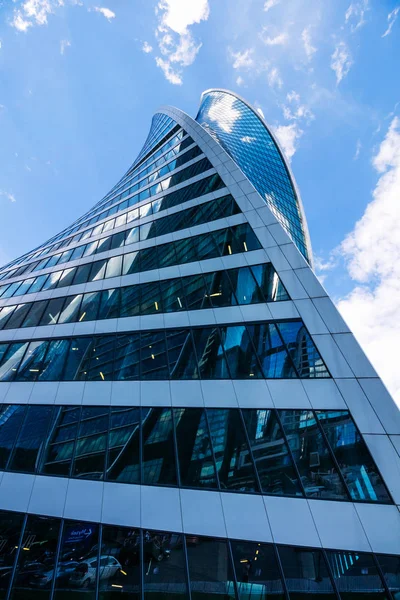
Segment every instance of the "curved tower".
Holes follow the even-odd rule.
[[[163,107],[154,115],[147,140],[134,163],[111,191],[78,220],[42,245],[0,269],[0,600],[67,600],[233,599],[371,598],[393,600],[400,597],[400,413],[313,272],[306,221],[292,173],[267,123],[247,102],[227,90],[205,91],[196,120],[175,108]]]

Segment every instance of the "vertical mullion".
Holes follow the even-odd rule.
[[[330,565],[326,552],[324,548],[321,548],[321,552],[327,568],[329,576],[330,577],[334,592],[339,600],[340,600],[341,597],[334,577],[333,572]]]
[[[287,586],[285,577],[279,552],[277,545],[273,542],[273,547],[278,566],[278,569],[280,573],[282,582],[283,590],[286,600],[290,600],[290,597],[289,592]]]
[[[377,569],[379,576],[380,576],[388,599],[393,600],[393,596],[390,590],[388,585],[384,574],[379,561],[376,556],[375,553],[372,553],[373,560]]]
[[[203,409],[204,411],[206,424],[207,426],[209,437],[213,463],[214,465],[216,481],[218,490],[221,491],[221,487],[220,484],[218,471],[215,456],[214,449],[214,445],[211,434],[211,431],[208,418],[208,410],[205,406]]]
[[[20,555],[22,543],[23,543],[23,538],[25,534],[26,525],[28,517],[28,514],[25,514],[22,523],[21,531],[19,539],[18,547],[11,575],[10,580],[6,594],[6,600],[9,600],[11,596],[11,591],[14,583],[15,575]]]
[[[239,595],[237,579],[235,566],[233,558],[233,554],[231,546],[231,541],[228,539],[226,539],[227,548],[228,554],[228,560],[230,560],[231,565],[231,569],[233,580],[232,582],[234,587],[235,597],[238,600],[239,600],[240,596]]]
[[[175,462],[176,474],[177,487],[181,487],[180,473],[179,458],[177,442],[176,435],[175,419],[174,410],[174,406],[169,409],[171,410],[172,428],[173,441]]]
[[[245,440],[248,448],[249,453],[252,463],[257,485],[258,485],[258,493],[263,493],[261,483],[255,461],[248,434],[241,408],[233,410],[238,410],[239,414],[239,418],[242,424],[244,431]]]
[[[65,519],[60,519],[59,539],[58,539],[56,551],[54,559],[54,566],[53,570],[54,572],[53,579],[51,584],[49,596],[49,600],[53,600],[57,581],[58,563],[61,551],[63,537],[65,524]]]
[[[281,430],[289,455],[291,459],[294,470],[298,478],[299,484],[305,498],[307,498],[306,491],[301,478],[300,474],[292,451],[285,431],[280,417],[279,410],[275,409],[271,409],[275,411],[275,413],[277,420],[280,426]]]

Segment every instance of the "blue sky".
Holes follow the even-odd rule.
[[[400,400],[400,370],[397,365],[397,350],[400,331],[400,49],[400,3],[396,0],[101,0],[0,0],[0,263],[4,263],[40,243],[77,218],[108,191],[135,158],[147,134],[152,115],[161,104],[172,104],[195,116],[201,91],[210,87],[224,87],[236,91],[261,110],[277,134],[290,159],[306,211],[318,273],[387,384]]]

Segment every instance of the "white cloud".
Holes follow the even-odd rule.
[[[254,63],[253,56],[253,49],[247,49],[242,52],[238,51],[237,53],[231,51],[231,56],[233,60],[232,65],[234,69],[248,69],[252,67]]]
[[[241,138],[241,141],[245,143],[252,143],[252,142],[257,140],[255,139],[257,138],[249,136],[245,136]]]
[[[236,80],[236,83],[239,87],[244,85],[244,79],[240,76],[238,76]]]
[[[311,40],[310,27],[306,27],[302,32],[301,36],[303,43],[305,52],[308,60],[311,60],[313,56],[317,50],[317,48],[313,46]]]
[[[353,160],[357,160],[358,159],[362,148],[362,144],[360,140],[357,140],[356,148],[355,153],[353,159]]]
[[[222,130],[230,134],[236,121],[240,116],[240,110],[233,108],[236,101],[233,96],[229,95],[216,101],[208,108],[207,116],[210,120],[216,122]]]
[[[369,9],[369,0],[362,0],[360,1],[356,1],[351,3],[348,8],[345,14],[345,22],[350,25],[351,32],[354,32],[365,24],[365,14]]]
[[[347,262],[347,269],[356,286],[349,295],[339,301],[339,308],[392,392],[400,404],[400,371],[398,365],[398,341],[400,337],[400,239],[398,233],[400,229],[400,205],[399,200],[400,178],[400,118],[394,118],[374,160],[373,164],[380,176],[373,192],[373,199],[368,205],[362,217],[356,224],[354,229],[345,239],[341,245],[341,251]]]
[[[272,8],[280,3],[280,0],[266,0],[264,4],[264,11],[268,11]]]
[[[335,72],[336,76],[337,84],[339,84],[343,78],[347,75],[353,63],[351,56],[345,42],[341,41],[337,45],[331,57],[331,69]]]
[[[66,48],[71,46],[71,42],[68,40],[61,40],[60,43],[60,53],[63,55],[65,52]]]
[[[296,123],[293,123],[289,125],[281,125],[274,128],[274,132],[289,162],[297,150],[297,145],[298,139],[302,136],[303,132]]]
[[[162,69],[167,80],[171,83],[178,85],[182,84],[182,69],[193,63],[201,47],[202,43],[196,43],[189,28],[192,25],[208,19],[209,15],[209,7],[208,0],[160,0],[155,8],[159,19],[156,33],[159,49],[164,58],[156,57],[156,64]]]
[[[21,8],[15,8],[11,25],[21,32],[26,32],[28,28],[34,25],[46,25],[48,16],[53,12],[54,8],[63,4],[63,0],[27,0],[21,4]]]
[[[314,115],[310,109],[306,105],[301,103],[300,95],[293,90],[287,94],[286,98],[290,106],[286,105],[283,105],[283,112],[285,119],[294,121],[299,120],[303,120],[309,123],[314,119]]]
[[[399,6],[389,13],[387,18],[388,20],[388,26],[382,37],[386,37],[390,34],[394,24],[400,11],[400,6]]]
[[[268,82],[271,87],[276,87],[280,88],[283,86],[283,82],[280,76],[280,75],[279,71],[277,67],[272,67],[269,71],[267,76]]]
[[[4,190],[0,190],[0,196],[4,196],[5,197],[10,201],[14,203],[16,200],[15,196],[11,193]]]
[[[94,7],[94,11],[102,14],[109,22],[116,17],[116,15],[113,11],[108,8],[104,7]]]
[[[269,46],[282,45],[286,44],[287,40],[288,42],[288,34],[283,32],[273,37],[267,36],[265,36],[265,28],[261,36],[264,43]]]
[[[146,41],[145,41],[142,46],[142,51],[147,54],[152,52],[153,51],[153,47]]]

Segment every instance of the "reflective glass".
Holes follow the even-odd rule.
[[[74,296],[70,296],[66,298],[58,319],[58,323],[68,323],[77,321],[78,317],[80,313],[80,308],[82,300],[83,295],[81,294]]]
[[[65,381],[78,380],[81,369],[81,365],[85,359],[87,361],[87,354],[90,349],[92,342],[92,337],[82,337],[80,338],[72,338],[69,349],[63,375],[63,380]]]
[[[199,375],[197,362],[193,346],[192,333],[188,330],[170,330],[166,329],[167,348],[168,352],[169,374],[170,379],[198,379]]]
[[[41,300],[43,301],[33,302],[31,306],[31,309],[25,319],[21,326],[24,327],[34,327],[38,326],[46,306],[49,300]]]
[[[327,558],[330,565],[331,571],[342,600],[354,600],[367,598],[371,600],[387,600],[388,596],[386,595],[382,581],[373,558],[370,554],[334,551],[327,551]]]
[[[233,579],[233,570],[226,541],[203,537],[186,535],[189,576],[191,595],[192,600],[231,600],[236,598],[235,589]]]
[[[387,586],[392,594],[394,600],[399,600],[400,596],[400,556],[380,555],[376,555],[377,559]]]
[[[80,407],[55,407],[54,412],[54,423],[49,434],[48,442],[39,467],[39,472],[44,474],[69,476],[71,467],[72,458],[81,410]]]
[[[91,270],[92,265],[93,264],[89,263],[87,264],[81,265],[77,267],[73,283],[75,285],[85,283],[89,281],[90,270]]]
[[[121,335],[117,336],[115,353],[114,368],[114,380],[134,380],[140,378],[140,333],[133,334]]]
[[[107,433],[109,425],[109,407],[85,407],[82,411],[74,453],[75,458],[72,470],[72,475],[76,477],[95,480],[104,478],[107,438]]]
[[[130,600],[140,600],[140,534],[139,530],[110,526],[103,526],[102,531],[102,541],[100,559],[99,582],[99,600],[115,600],[122,597],[126,597]]]
[[[106,290],[97,293],[102,295],[101,296],[99,311],[96,319],[101,319],[116,318],[120,316],[120,297],[121,293],[120,288],[115,289]]]
[[[276,557],[274,547],[270,545],[253,542],[237,541],[232,541],[231,545],[237,583],[239,600],[248,600],[252,598],[259,600],[266,600],[272,597],[278,600],[285,600],[281,576]]]
[[[242,410],[243,416],[262,490],[265,494],[292,496],[302,496],[301,487],[291,459],[287,444],[284,438],[282,430],[274,410],[256,409]]]
[[[41,373],[43,360],[48,346],[49,341],[35,341],[30,343],[17,372],[16,379],[18,381],[36,381],[37,377]]]
[[[183,310],[187,307],[186,306],[182,284],[181,279],[173,279],[160,282],[160,291],[162,300],[163,312],[173,312]]]
[[[322,552],[318,550],[305,549],[286,546],[278,546],[278,550],[281,562],[286,584],[291,600],[302,600],[311,597],[318,599],[332,600],[336,600],[336,595],[333,589],[332,584]]]
[[[213,307],[232,306],[236,305],[237,303],[227,271],[217,271],[213,273],[208,273],[204,275],[205,282],[207,287],[208,296]]]
[[[256,282],[249,267],[244,267],[239,269],[233,269],[229,270],[228,274],[233,286],[239,304],[244,304],[259,303],[264,301],[264,298],[259,287]]]
[[[44,312],[42,315],[40,322],[40,325],[52,325],[56,324],[60,315],[65,299],[66,298],[60,297],[49,300]]]
[[[17,342],[9,345],[7,351],[4,355],[0,364],[0,381],[12,381],[14,378],[17,371],[19,365],[23,357],[28,346],[28,342]]]
[[[105,278],[116,277],[121,275],[122,267],[122,256],[116,256],[109,259],[108,260],[106,269]]]
[[[256,357],[254,351],[247,329],[244,325],[238,325],[236,326],[223,326],[220,328],[223,346],[232,378],[236,379],[259,378],[263,377],[260,366]]]
[[[0,329],[3,329],[7,322],[10,317],[16,308],[16,306],[6,306],[1,309],[0,316]]]
[[[145,600],[173,599],[174,600],[188,598],[187,585],[186,563],[183,545],[183,536],[164,532],[145,531],[143,535],[144,591],[144,596]]]
[[[304,325],[300,320],[293,322],[284,322],[279,324],[278,328],[288,349],[297,371],[300,377],[329,377],[329,374],[323,362]]]
[[[56,381],[62,379],[63,368],[69,348],[70,342],[69,340],[53,340],[48,343],[47,351],[41,366],[41,370],[38,374],[38,381]]]
[[[275,324],[271,323],[260,324],[247,326],[260,361],[265,378],[289,378],[296,377],[296,373],[293,366],[287,351],[279,335]]]
[[[262,291],[266,302],[274,301],[289,300],[290,299],[286,291],[277,274],[270,263],[268,264],[252,266],[250,268],[256,280],[258,285]]]
[[[108,442],[108,454],[106,470],[106,479],[123,483],[140,483],[140,422],[141,408],[126,408],[118,407],[111,410],[110,432]]]
[[[223,379],[230,378],[230,376],[223,350],[219,331],[217,327],[211,328],[193,329],[193,336],[195,348],[197,356],[200,375],[201,379]]]
[[[32,307],[31,303],[27,304],[23,304],[16,307],[13,313],[10,317],[6,323],[4,328],[7,329],[19,328]],[[3,309],[0,314],[0,330],[1,328],[1,320],[3,313]],[[7,308],[9,307],[4,307]]]
[[[140,362],[142,379],[168,379],[168,369],[165,338],[165,331],[155,331],[153,332],[141,333],[141,357]]]
[[[318,418],[328,439],[330,446],[333,451],[353,500],[364,500],[370,502],[390,502],[390,498],[383,481],[361,435],[355,426],[348,411],[317,411]]]
[[[26,410],[26,406],[22,405],[5,405],[0,406],[0,469],[4,470],[6,467],[13,448],[23,422]]]
[[[0,600],[6,600],[8,587],[11,579],[14,563],[15,562],[20,541],[20,537],[24,516],[20,513],[0,511],[0,563],[1,567],[0,588]]]
[[[26,412],[25,416],[8,465],[8,470],[29,473],[34,473],[38,462],[40,453],[46,442],[46,435],[52,419],[53,411],[53,406],[28,406]]]
[[[143,472],[142,483],[155,485],[160,484],[177,485],[177,480],[175,464],[175,457],[173,435],[172,410],[167,408],[143,408],[142,411],[143,467]]]
[[[79,322],[93,320],[97,319],[97,315],[99,308],[100,300],[102,292],[98,291],[99,292],[95,292],[84,294],[81,306],[76,320]]]

